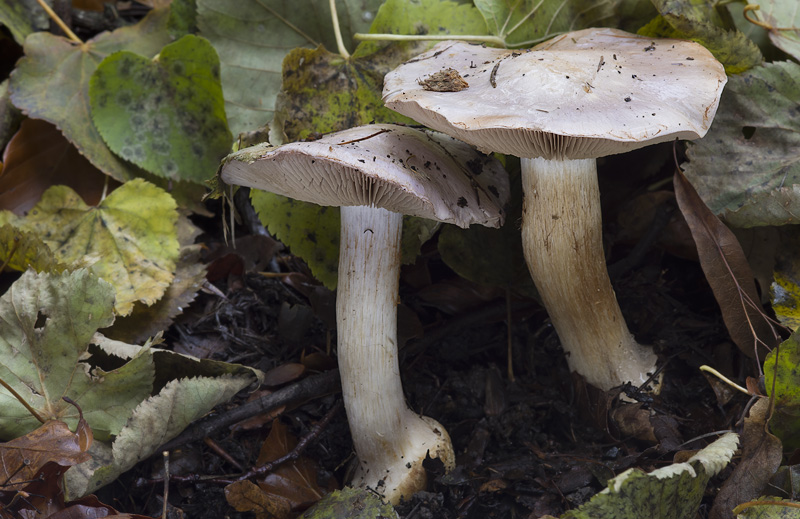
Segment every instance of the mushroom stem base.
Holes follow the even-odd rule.
[[[655,370],[657,358],[650,349],[639,345],[628,330],[609,279],[603,250],[601,211],[595,159],[566,160],[526,159],[521,160],[524,197],[523,227],[522,231],[524,252],[530,272],[564,348],[570,368],[585,377],[589,383],[605,391],[629,381],[638,386],[644,383]]]

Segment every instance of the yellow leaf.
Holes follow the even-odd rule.
[[[6,212],[0,216],[0,222],[7,222],[24,231],[32,232],[48,245],[58,261],[71,265],[84,265],[91,263],[90,270],[96,275],[113,285],[116,291],[115,311],[121,315],[129,315],[136,300],[149,306],[159,300],[173,279],[179,249],[176,226],[178,216],[174,199],[162,189],[141,179],[135,179],[116,189],[96,207],[89,206],[71,189],[65,186],[55,186],[47,190],[38,204],[24,217],[16,217]]]

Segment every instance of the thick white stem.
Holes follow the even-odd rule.
[[[429,450],[431,457],[441,457],[447,466],[453,463],[452,447],[447,433],[439,424],[408,409],[402,391],[397,350],[396,319],[399,294],[400,248],[402,215],[382,209],[359,206],[341,208],[341,232],[337,302],[338,356],[344,401],[353,440],[359,462],[353,481],[354,485],[369,487],[384,495],[388,501],[397,502],[402,495],[408,497],[425,486],[425,473],[421,463]]]
[[[569,368],[585,377],[589,383],[605,391],[628,381],[640,386],[654,372],[657,358],[650,349],[639,345],[628,330],[609,279],[603,250],[601,211],[595,159],[559,160],[521,159],[524,202],[522,233],[525,255],[530,272],[568,357]]]

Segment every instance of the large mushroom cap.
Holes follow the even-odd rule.
[[[682,40],[645,38],[614,29],[587,29],[562,35],[529,50],[494,49],[460,42],[441,42],[428,52],[405,63],[386,75],[383,98],[387,106],[427,126],[447,133],[487,151],[494,151],[526,158],[541,157],[550,159],[593,158],[627,151],[654,143],[677,139],[695,139],[703,136],[711,125],[727,77],[722,66],[702,45]],[[431,91],[431,75],[438,73],[435,77],[461,77],[469,85],[450,89],[439,84]]]
[[[300,200],[327,206],[365,206],[380,207],[395,212],[432,219],[465,227],[475,223],[498,228],[503,222],[503,205],[508,201],[509,189],[507,174],[496,159],[480,153],[470,146],[441,133],[387,124],[362,126],[326,135],[316,141],[292,143],[277,147],[258,145],[233,154],[224,160],[220,175],[225,183],[258,188]]]

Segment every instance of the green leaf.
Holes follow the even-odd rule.
[[[575,0],[568,2],[561,0],[476,0],[475,5],[484,17],[490,34],[499,36],[506,41],[506,46],[529,46],[547,39],[561,33],[596,26],[608,26],[616,22],[617,10],[628,2],[617,0],[598,2],[594,0]]]
[[[195,0],[171,0],[170,7],[168,25],[170,35],[176,40],[187,34],[192,34],[197,32],[197,8]]]
[[[795,519],[798,515],[797,501],[792,501],[780,497],[766,496],[755,500],[744,503],[734,508],[733,513],[736,514],[736,519]]]
[[[398,515],[390,504],[384,502],[371,490],[350,487],[346,487],[341,490],[335,490],[321,499],[305,512],[299,519],[337,519],[345,517],[349,519],[373,519],[377,518],[388,519],[397,519]]]
[[[488,35],[487,26],[478,10],[467,3],[461,3],[448,0],[387,0],[380,8],[369,30],[371,34],[379,33],[409,35],[439,35],[443,34],[462,35]],[[423,52],[433,45],[433,42],[415,42],[395,43],[368,41],[362,41],[352,56],[363,57],[377,52],[383,48],[386,52],[405,56],[396,60],[395,66],[413,56]]]
[[[723,20],[710,4],[700,3],[690,0],[654,0],[654,4],[661,14],[637,32],[641,35],[655,37],[686,39],[702,44],[724,65],[728,74],[739,74],[761,63],[763,58],[757,45],[741,32],[733,28],[729,29],[723,26]]]
[[[6,27],[18,44],[22,45],[26,37],[33,32],[41,30],[47,30],[49,19],[44,11],[35,0],[0,0],[0,23]]]
[[[251,201],[261,221],[273,235],[290,247],[292,253],[304,259],[317,279],[330,289],[335,289],[337,282],[340,222],[339,211],[337,207],[324,207],[314,204],[302,202],[271,193],[253,189],[251,193]]]
[[[143,175],[143,171],[119,158],[108,149],[91,120],[88,87],[89,79],[100,62],[111,53],[121,50],[126,50],[147,56],[154,56],[170,40],[166,30],[167,10],[153,10],[136,25],[101,34],[80,46],[63,38],[46,33],[34,33],[26,39],[24,47],[25,56],[19,61],[11,79],[10,87],[12,103],[32,118],[43,119],[56,125],[64,134],[97,168],[121,182]]]
[[[201,182],[213,176],[220,160],[230,149],[232,137],[227,127],[219,75],[219,62],[213,47],[204,39],[188,34],[176,42],[164,47],[156,59],[152,60],[127,51],[117,52],[105,58],[95,71],[90,82],[89,91],[93,121],[107,144],[116,154],[156,175],[178,180]]]
[[[440,227],[442,223],[422,218],[410,216],[403,216],[403,223],[401,241],[401,264],[413,264],[420,253],[421,248],[436,232]]]
[[[281,0],[197,0],[198,24],[201,34],[213,44],[220,56],[222,81],[229,124],[234,135],[262,127],[272,119],[276,97],[281,85],[281,64],[285,55],[295,47],[316,47],[320,44],[331,50],[336,48],[327,0],[305,0],[300,9],[298,4]],[[351,52],[355,46],[349,36],[355,32],[365,32],[382,0],[338,0],[337,7],[345,45]]]
[[[110,338],[131,343],[139,343],[168,328],[177,316],[182,314],[184,310],[194,299],[206,280],[206,267],[202,260],[204,245],[193,243],[201,231],[191,223],[187,217],[181,216],[178,221],[178,239],[181,247],[174,278],[164,294],[158,301],[151,305],[136,303],[130,315],[117,317],[112,327],[103,330],[104,334]]]
[[[155,370],[148,356],[137,356],[121,367],[107,372],[97,368],[90,371],[87,361],[90,341],[98,328],[108,326],[113,320],[114,289],[83,269],[71,273],[52,274],[27,271],[0,299],[0,355],[4,360],[0,367],[0,378],[8,384],[45,419],[65,420],[72,428],[77,424],[78,410],[60,399],[66,395],[79,404],[96,437],[102,439],[118,433],[124,425],[129,414],[151,391]],[[11,438],[25,434],[41,425],[19,402],[4,389],[0,389],[0,429],[4,438]]]
[[[648,474],[638,469],[630,469],[608,481],[608,487],[581,506],[562,515],[561,519],[684,519],[691,519],[696,515],[709,479],[727,465],[736,450],[738,439],[736,433],[728,433],[683,463],[672,464],[655,470]]]
[[[769,396],[774,398],[774,410],[769,421],[770,431],[782,440],[785,450],[789,451],[800,448],[800,334],[795,332],[777,348],[773,349],[767,356],[764,362],[765,387]]]
[[[283,65],[283,81],[279,98],[276,107],[274,126],[281,128],[290,141],[303,139],[314,133],[327,133],[374,122],[379,123],[412,122],[411,120],[385,107],[381,99],[384,73],[398,63],[386,63],[380,54],[361,59],[355,58],[346,60],[321,48],[313,50],[300,48],[292,51],[286,56]]]
[[[794,226],[788,226],[780,229],[781,243],[775,258],[774,279],[770,287],[770,292],[772,307],[781,323],[795,332],[800,326],[800,257],[797,253],[800,249],[800,231]]]
[[[239,391],[252,384],[256,379],[255,372],[237,365],[208,361],[197,362],[185,356],[186,361],[201,365],[201,369],[212,364],[222,365],[226,373],[221,375],[185,377],[168,382],[158,394],[143,401],[133,412],[111,446],[100,443],[92,446],[89,452],[93,455],[93,459],[69,471],[67,475],[67,488],[71,498],[91,493],[113,481],[140,461],[154,454],[159,447],[175,437],[191,423],[202,417],[218,405],[229,400]]]
[[[149,305],[158,300],[172,281],[179,248],[176,233],[177,212],[174,199],[160,188],[137,178],[114,190],[98,207],[88,207],[73,190],[65,186],[55,186],[47,190],[38,204],[24,217],[18,217],[8,212],[0,212],[0,223],[10,223],[21,230],[34,233],[49,246],[58,261],[69,264],[90,264],[93,273],[110,283],[116,290],[115,310],[122,315],[129,314],[137,300]]]
[[[794,209],[800,201],[800,89],[800,65],[790,62],[778,62],[756,67],[738,76],[731,77],[723,93],[715,121],[705,138],[689,145],[687,155],[686,174],[708,206],[731,226],[742,227],[795,224],[800,223],[800,214]]]
[[[795,0],[760,0],[756,2],[746,2],[752,6],[756,5],[757,9],[749,12],[749,16],[757,19],[764,27],[768,28],[769,37],[774,45],[796,59],[800,61],[800,4]]]
[[[502,287],[511,287],[516,291],[520,291],[530,294],[534,293],[533,285],[522,251],[521,235],[518,226],[507,224],[499,229],[493,229],[482,226],[473,226],[467,229],[463,229],[450,225],[444,227],[439,235],[438,249],[443,261],[461,277],[480,284]],[[516,221],[512,217],[509,221]]]

